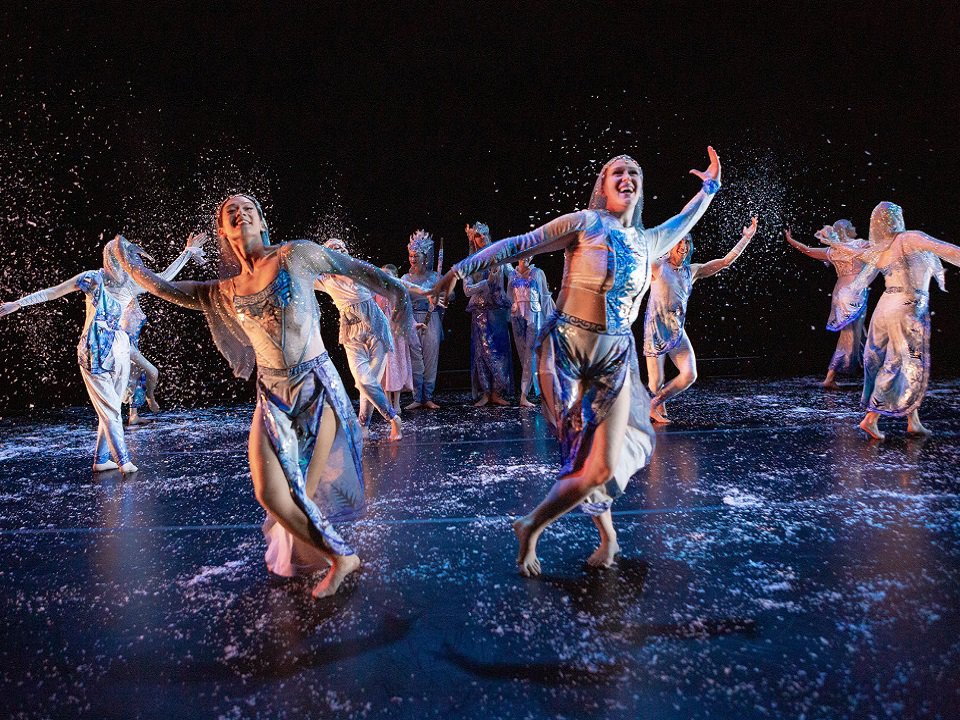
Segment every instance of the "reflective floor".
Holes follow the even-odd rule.
[[[251,407],[167,412],[127,435],[140,472],[134,479],[89,472],[95,430],[93,411],[85,407],[0,421],[0,574],[3,632],[0,648],[0,713],[3,717],[190,718],[366,717],[571,718],[956,718],[960,709],[960,381],[935,380],[922,411],[932,438],[907,439],[903,423],[884,421],[888,441],[870,444],[855,427],[859,417],[857,388],[825,394],[811,377],[787,381],[703,381],[669,405],[674,424],[660,431],[654,459],[615,507],[623,554],[612,570],[590,571],[582,561],[596,546],[592,522],[576,511],[548,530],[540,546],[545,575],[533,581],[516,575],[510,518],[531,508],[547,491],[560,462],[538,410],[471,408],[465,394],[440,396],[444,409],[406,414],[404,442],[389,444],[382,423],[364,450],[370,508],[363,520],[341,527],[365,563],[332,601],[311,601],[308,580],[276,581],[262,564],[261,510],[253,498],[244,452]]]

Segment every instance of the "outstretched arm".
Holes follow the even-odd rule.
[[[41,290],[23,297],[16,301],[3,303],[0,307],[0,317],[4,317],[17,311],[24,307],[42,303],[59,298],[79,289],[78,282],[85,273],[80,273],[72,278],[52,287]]]
[[[652,241],[651,256],[658,258],[670,251],[692,228],[705,212],[720,186],[721,167],[718,156],[712,146],[708,146],[709,165],[707,171],[689,170],[703,181],[703,186],[700,192],[692,198],[679,214],[659,225],[645,231],[643,235]]]
[[[933,253],[943,260],[956,266],[960,266],[960,246],[945,242],[934,238],[921,231],[907,231],[904,238],[904,242],[908,244],[912,249],[926,251]]]
[[[693,281],[708,277],[732,265],[741,254],[750,242],[756,233],[758,218],[754,216],[749,226],[745,226],[742,231],[742,237],[734,247],[723,257],[702,264],[694,265],[692,277]]]
[[[176,276],[186,265],[190,259],[195,258],[199,259],[203,257],[203,245],[206,241],[208,236],[206,232],[192,233],[188,236],[185,248],[177,258],[165,269],[158,274],[163,280],[172,281]]]
[[[152,271],[143,264],[138,247],[119,235],[119,260],[124,269],[132,276],[136,283],[152,294],[168,301],[193,310],[203,310],[198,298],[198,289],[210,283],[187,281],[173,281],[165,279]]]
[[[787,243],[804,254],[814,259],[829,262],[828,248],[812,248],[801,243],[795,240],[792,236],[790,229],[785,229],[785,238]]]

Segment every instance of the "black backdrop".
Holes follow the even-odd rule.
[[[822,223],[849,216],[864,234],[870,210],[881,199],[901,203],[909,226],[960,243],[956,214],[959,101],[953,87],[960,43],[960,12],[956,3],[737,3],[621,4],[535,3],[496,9],[474,3],[394,6],[369,4],[231,3],[196,9],[192,3],[4,4],[2,19],[0,114],[0,298],[11,299],[100,264],[99,248],[117,231],[137,239],[166,263],[189,230],[206,226],[215,203],[233,189],[251,191],[264,201],[274,238],[345,236],[360,256],[404,266],[406,236],[423,226],[445,241],[447,263],[465,255],[464,223],[484,219],[498,238],[584,204],[600,164],[611,155],[628,151],[645,167],[645,222],[655,224],[677,211],[699,185],[686,170],[706,165],[706,144],[714,144],[724,164],[724,189],[695,232],[699,261],[722,254],[754,212],[761,218],[758,238],[732,271],[698,285],[690,304],[688,329],[700,356],[759,356],[758,374],[822,373],[836,337],[824,330],[834,272],[784,247],[784,226],[809,243]],[[0,409],[84,401],[74,352],[83,312],[79,294],[0,320]],[[152,319],[141,346],[164,372],[161,393],[168,403],[199,404],[253,397],[246,384],[231,379],[198,316],[152,299],[143,303]],[[955,372],[960,310],[957,294],[934,294],[934,372]],[[461,299],[447,314],[442,370],[467,366],[469,330]],[[540,261],[556,289],[561,258]],[[327,345],[336,346],[335,314],[326,314]],[[212,277],[213,263],[183,277]]]

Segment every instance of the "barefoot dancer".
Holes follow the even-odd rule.
[[[649,397],[640,380],[636,349],[631,329],[648,286],[651,262],[681,240],[706,210],[719,185],[720,165],[715,152],[709,147],[711,162],[707,172],[691,171],[704,181],[703,188],[676,217],[654,228],[645,230],[641,224],[642,173],[637,162],[623,155],[606,162],[595,184],[588,210],[565,215],[527,234],[501,240],[454,266],[434,289],[438,295],[452,286],[458,278],[501,264],[545,252],[565,250],[565,268],[555,316],[544,330],[537,357],[544,412],[559,436],[563,461],[561,474],[547,496],[531,513],[513,524],[519,540],[518,564],[522,575],[531,576],[542,572],[535,548],[543,529],[581,502],[600,532],[600,545],[587,561],[592,565],[611,566],[619,549],[610,511],[613,498],[621,494],[630,477],[647,463],[655,436],[649,421]]]
[[[127,281],[119,290],[111,291],[124,307],[119,326],[129,335],[131,369],[129,381],[124,401],[130,405],[128,420],[129,425],[140,424],[139,409],[146,403],[155,414],[160,410],[154,394],[159,377],[159,371],[139,350],[139,340],[143,329],[148,323],[147,316],[142,310],[138,296],[146,291],[127,276]],[[203,259],[203,245],[207,237],[206,233],[189,235],[184,251],[159,275],[166,280],[173,280],[191,258]],[[119,260],[115,257],[112,261],[116,270],[126,275],[119,266]]]
[[[862,402],[867,411],[859,427],[872,437],[881,441],[885,437],[878,427],[879,415],[906,417],[908,434],[929,435],[919,418],[919,407],[925,395],[930,373],[930,335],[929,282],[934,275],[940,287],[944,291],[945,275],[941,259],[960,266],[960,247],[933,238],[923,232],[905,230],[902,209],[892,202],[881,202],[871,213],[869,237],[871,246],[859,255],[867,264],[854,281],[841,292],[842,301],[856,310],[856,304],[877,270],[884,276],[885,290],[871,316],[864,355],[864,384]],[[839,236],[829,225],[820,232],[832,243],[840,242]]]
[[[450,297],[444,297],[434,301],[424,295],[417,294],[416,290],[429,290],[439,279],[439,273],[431,269],[434,255],[434,242],[431,234],[423,230],[418,230],[409,237],[408,250],[410,271],[401,277],[401,282],[410,287],[414,316],[417,324],[423,324],[425,328],[409,338],[409,343],[414,383],[414,400],[403,409],[410,410],[421,408],[438,409],[439,405],[432,400],[436,381],[439,353],[439,346],[443,336],[442,323],[442,313]]]
[[[130,344],[127,334],[119,327],[123,306],[112,293],[112,289],[121,289],[129,279],[126,273],[114,264],[111,241],[103,249],[104,269],[83,272],[60,284],[28,295],[17,301],[4,303],[0,308],[0,317],[8,315],[22,308],[56,299],[78,290],[86,294],[86,318],[77,351],[81,373],[90,399],[98,418],[98,429],[93,468],[95,472],[118,469],[125,474],[135,473],[139,469],[132,462],[124,439],[121,415],[121,403],[128,384],[130,369]]]
[[[811,248],[793,239],[790,229],[785,231],[786,242],[809,257],[833,264],[838,277],[832,293],[831,315],[828,320],[827,329],[839,333],[836,350],[830,362],[826,376],[821,384],[826,389],[835,390],[839,388],[835,380],[836,374],[853,374],[862,370],[864,331],[869,281],[863,288],[861,297],[856,298],[855,311],[843,304],[840,299],[842,290],[853,282],[865,265],[858,254],[869,247],[869,241],[856,238],[856,229],[849,220],[840,219],[833,224],[832,229],[836,234],[837,242],[825,248]],[[816,235],[822,242],[827,242],[820,231]],[[870,282],[878,273],[874,269]]]
[[[370,265],[304,240],[270,246],[267,226],[258,203],[250,196],[232,195],[221,204],[215,216],[221,248],[221,280],[204,282],[167,282],[141,265],[135,246],[125,245],[124,266],[147,291],[177,304],[204,312],[215,341],[238,377],[248,377],[256,364],[258,373],[257,400],[249,441],[250,470],[257,499],[269,514],[263,528],[268,542],[266,560],[269,570],[282,576],[315,570],[330,562],[331,568],[313,590],[315,598],[333,595],[346,575],[360,567],[359,558],[330,523],[354,515],[364,503],[360,428],[337,372],[323,346],[314,282],[323,274],[343,275],[395,299],[400,316],[410,313],[406,295],[400,283]]]
[[[375,301],[372,293],[349,278],[333,275],[324,275],[316,282],[316,288],[328,294],[333,300],[340,314],[339,342],[346,352],[349,367],[360,395],[359,422],[364,432],[368,431],[374,408],[391,424],[390,440],[402,439],[402,424],[395,406],[390,403],[380,382],[387,353],[393,350],[394,343],[388,319]],[[331,238],[323,246],[348,256],[346,244],[338,238]]]
[[[664,402],[689,388],[697,379],[697,371],[695,353],[684,326],[687,304],[693,285],[697,281],[711,276],[732,265],[751,241],[757,229],[757,218],[753,217],[750,225],[743,228],[741,239],[725,256],[705,263],[691,264],[694,247],[692,239],[688,234],[665,256],[655,261],[651,268],[651,284],[645,319],[644,346],[648,376],[648,387],[654,396],[651,402],[651,419],[657,423],[668,423]],[[668,355],[680,373],[664,386],[665,359]]]
[[[512,353],[510,337],[510,300],[507,290],[508,283],[513,274],[511,265],[505,264],[464,277],[464,292],[470,298],[466,309],[471,315],[471,376],[472,392],[475,407],[481,407],[491,402],[495,405],[505,406],[510,404],[502,396],[509,393],[512,386]],[[478,221],[474,226],[467,225],[466,230],[471,256],[491,243],[489,227]]]
[[[400,408],[400,397],[402,392],[413,392],[414,386],[410,353],[410,349],[406,338],[412,336],[418,331],[426,329],[424,325],[418,325],[405,336],[394,334],[394,349],[387,354],[381,379],[381,384],[393,408]],[[387,317],[392,317],[394,312],[393,303],[387,298],[381,295],[375,295],[374,300]],[[398,268],[392,264],[385,264],[381,269],[394,277],[398,277]]]
[[[527,257],[518,262],[517,268],[509,280],[508,295],[512,301],[511,310],[511,321],[515,345],[521,361],[522,370],[519,405],[523,407],[533,407],[527,396],[532,386],[534,394],[539,394],[539,389],[533,374],[536,363],[535,344],[540,332],[555,312],[555,306],[543,271],[533,265]]]

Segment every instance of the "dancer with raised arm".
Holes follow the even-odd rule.
[[[333,595],[345,577],[359,567],[360,559],[330,523],[356,515],[364,503],[360,427],[339,377],[323,345],[320,329],[320,312],[313,286],[320,276],[334,274],[351,278],[369,289],[390,296],[396,304],[399,328],[409,327],[410,304],[401,283],[370,265],[303,239],[271,246],[265,218],[257,200],[247,195],[231,195],[218,207],[215,217],[221,248],[221,280],[202,282],[169,282],[144,267],[135,247],[124,241],[123,265],[147,291],[185,307],[203,311],[216,344],[238,377],[249,377],[255,365],[258,373],[257,400],[249,441],[250,470],[257,499],[269,514],[263,528],[268,542],[266,561],[271,572],[286,576],[314,571],[330,563],[330,569],[312,591],[315,598]]]
[[[508,295],[511,300],[511,319],[514,341],[521,363],[522,370],[519,403],[520,407],[535,407],[527,396],[532,387],[534,393],[539,395],[539,387],[534,374],[536,363],[535,345],[540,332],[555,312],[555,307],[544,272],[535,266],[527,257],[519,261],[516,269],[509,279]]]
[[[135,473],[138,469],[131,460],[124,438],[121,411],[122,398],[127,388],[130,372],[130,344],[128,336],[121,327],[122,305],[112,291],[120,292],[130,280],[126,273],[117,266],[113,249],[117,244],[113,240],[103,248],[103,269],[85,271],[58,285],[33,293],[13,302],[4,303],[0,308],[0,318],[23,308],[57,299],[75,291],[82,291],[86,297],[86,317],[77,350],[81,374],[90,399],[98,418],[98,427],[93,466],[95,472],[118,469],[125,474]]]
[[[711,162],[706,172],[690,171],[703,180],[703,188],[675,218],[648,230],[641,225],[642,197],[642,172],[638,162],[627,156],[618,156],[605,163],[596,181],[587,210],[564,215],[529,233],[500,240],[454,266],[433,289],[437,297],[451,288],[457,279],[501,264],[542,253],[564,250],[565,268],[555,316],[543,331],[537,362],[545,415],[559,436],[563,463],[559,477],[544,500],[529,514],[513,523],[519,543],[518,562],[521,574],[532,577],[542,572],[536,549],[540,535],[547,526],[579,504],[591,515],[600,535],[600,545],[587,560],[593,566],[611,566],[619,549],[610,509],[614,498],[622,493],[631,476],[647,463],[655,440],[649,417],[649,396],[640,379],[637,354],[631,328],[649,284],[651,262],[667,252],[687,234],[708,207],[719,186],[720,162],[713,148],[708,148]]]
[[[907,434],[922,435],[930,434],[920,421],[919,410],[929,382],[930,366],[930,333],[929,286],[931,278],[936,277],[940,290],[945,290],[945,274],[941,259],[960,267],[960,247],[933,238],[923,232],[905,230],[902,208],[891,202],[880,202],[871,214],[869,237],[870,246],[859,254],[866,264],[855,279],[840,292],[842,302],[856,312],[858,302],[865,302],[863,292],[878,271],[884,276],[885,290],[871,316],[864,352],[864,381],[862,404],[867,411],[859,427],[877,441],[885,438],[878,425],[880,416],[907,417]],[[842,241],[833,227],[825,226],[821,232],[828,242],[836,244]]]
[[[160,411],[155,396],[155,391],[159,378],[159,372],[155,365],[140,352],[139,347],[140,336],[144,328],[148,323],[148,319],[140,304],[138,296],[146,291],[134,282],[119,266],[119,260],[116,255],[116,243],[111,240],[111,261],[115,270],[128,278],[121,288],[110,291],[123,305],[120,326],[130,338],[130,377],[123,401],[129,404],[128,425],[136,425],[140,423],[139,409],[146,403],[155,414]],[[165,270],[158,274],[166,280],[173,280],[185,266],[190,259],[203,260],[203,244],[207,238],[206,233],[188,235],[185,249]]]
[[[439,347],[443,337],[442,321],[443,311],[452,296],[433,299],[422,293],[432,288],[441,276],[432,268],[434,257],[434,242],[431,234],[422,229],[414,232],[410,237],[408,244],[410,271],[402,276],[401,280],[410,290],[415,322],[425,327],[409,338],[409,343],[414,384],[414,400],[403,409],[410,410],[421,408],[438,409],[439,405],[433,401],[439,357]]]
[[[855,310],[841,302],[842,291],[856,279],[865,264],[858,256],[870,246],[868,241],[856,237],[856,230],[851,221],[840,218],[832,226],[837,241],[824,248],[812,248],[793,239],[790,229],[785,230],[786,242],[807,256],[833,265],[838,276],[832,293],[831,312],[826,328],[831,331],[839,332],[837,347],[831,359],[826,376],[820,385],[830,391],[839,389],[836,379],[836,374],[854,374],[862,371],[863,357],[864,329],[869,289],[869,282],[862,288],[861,296],[855,299]],[[828,243],[821,230],[814,235],[823,242]],[[870,283],[877,276],[875,269],[869,279]]]
[[[725,256],[705,263],[691,264],[694,247],[693,238],[688,234],[664,256],[652,263],[650,294],[646,309],[644,333],[644,351],[648,374],[648,386],[654,397],[651,402],[651,419],[656,423],[665,424],[671,422],[666,416],[665,401],[690,387],[697,379],[696,355],[685,329],[686,309],[693,285],[697,281],[713,275],[731,266],[751,241],[757,231],[757,217],[753,217],[750,225],[743,228],[741,239]],[[669,357],[678,371],[678,375],[665,385],[665,357]]]
[[[402,424],[396,408],[390,403],[381,384],[381,378],[387,353],[393,350],[394,342],[388,319],[374,299],[374,294],[350,278],[337,275],[322,275],[316,284],[316,288],[328,294],[334,302],[340,314],[339,341],[346,353],[349,367],[360,395],[359,422],[365,437],[368,432],[374,408],[391,424],[390,441],[402,439]],[[345,242],[338,238],[331,238],[325,243],[324,247],[349,256]]]
[[[476,273],[464,278],[464,292],[469,298],[467,310],[471,315],[471,376],[472,392],[475,407],[481,407],[489,403],[502,406],[510,405],[503,395],[510,393],[513,380],[511,343],[510,338],[510,310],[511,304],[507,288],[514,271],[509,263]],[[468,224],[466,230],[471,256],[491,243],[489,227],[484,223],[478,222],[472,226]]]

